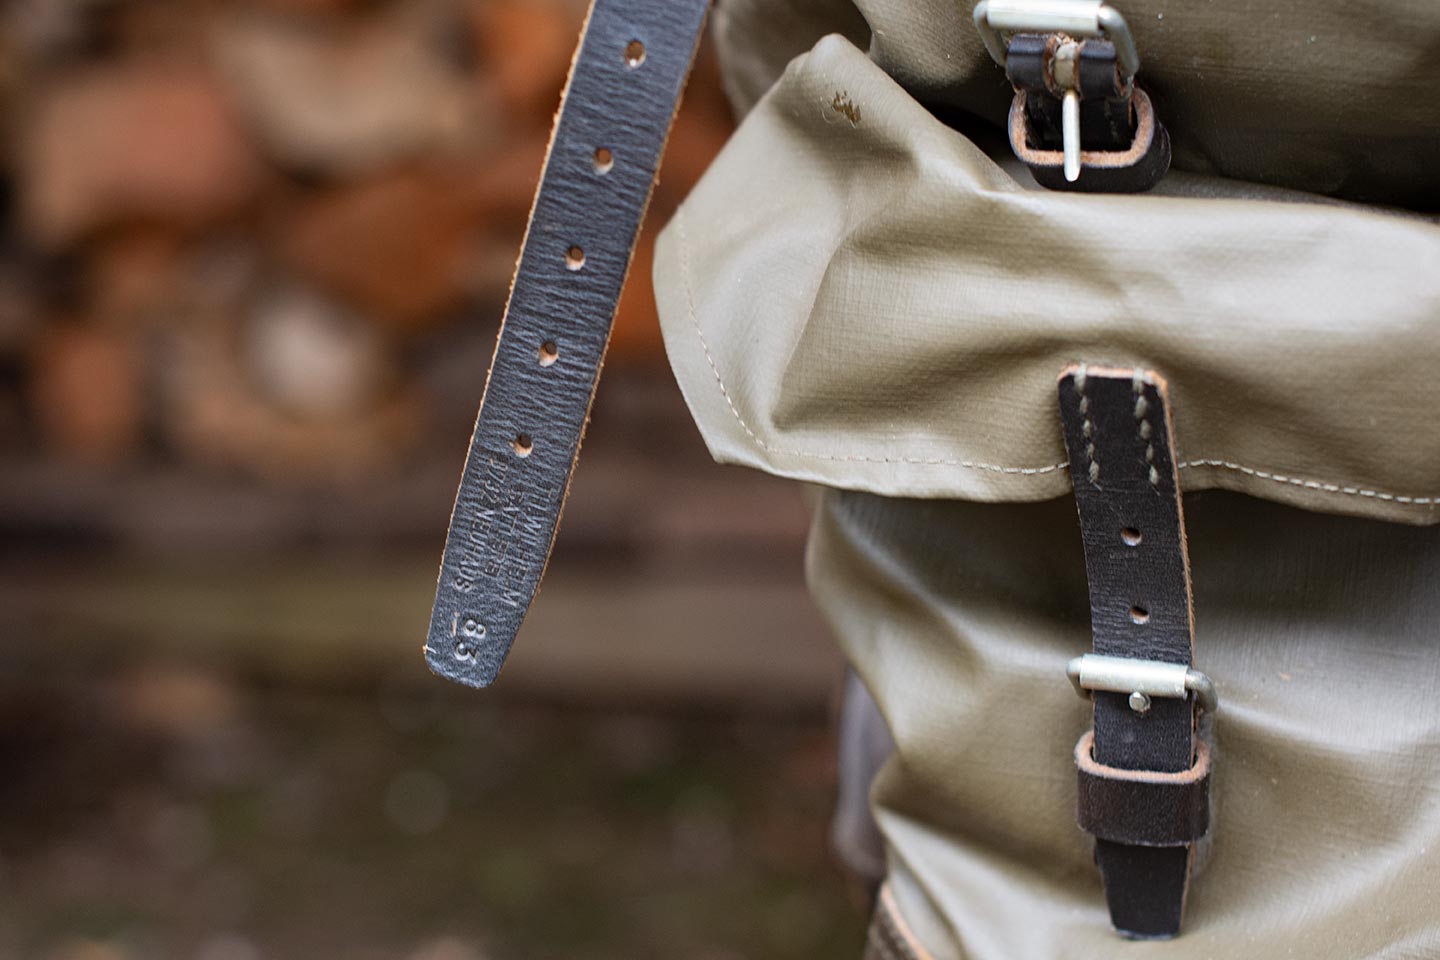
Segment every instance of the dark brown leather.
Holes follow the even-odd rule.
[[[1130,770],[1102,765],[1095,761],[1092,752],[1094,734],[1092,730],[1083,736],[1075,750],[1078,785],[1078,820],[1080,827],[1100,839],[1131,845],[1160,847],[1183,846],[1194,843],[1209,831],[1210,752],[1202,741],[1197,744],[1196,760],[1189,771],[1170,773]]]
[[[709,0],[594,0],[559,114],[452,515],[426,647],[427,660],[433,672],[466,685],[484,687],[496,678],[545,570],[583,433],[616,309],[660,159],[698,43]]]
[[[1130,148],[1134,135],[1134,116],[1128,84],[1122,83],[1114,44],[1107,40],[1091,39],[1080,43],[1076,74],[1080,95],[1082,146],[1085,150],[1124,151]],[[1016,90],[1026,92],[1027,145],[1033,149],[1061,150],[1063,146],[1061,98],[1065,92],[1055,82],[1052,69],[1053,50],[1060,42],[1059,35],[1016,34],[1008,45],[1006,68],[1007,76]]]
[[[1168,172],[1171,160],[1171,149],[1168,135],[1145,91],[1135,88],[1132,97],[1134,116],[1134,135],[1127,150],[1090,149],[1085,145],[1087,124],[1082,104],[1082,173],[1074,183],[1065,180],[1063,170],[1063,151],[1058,147],[1032,146],[1027,102],[1031,94],[1019,90],[1010,112],[1008,132],[1012,149],[1020,160],[1025,163],[1038,183],[1048,189],[1064,191],[1094,193],[1138,193],[1150,189]]]
[[[1089,579],[1095,654],[1191,665],[1193,652],[1193,613],[1183,517],[1164,381],[1153,372],[1079,367],[1069,368],[1060,379],[1059,397]],[[1193,774],[1199,752],[1194,701],[1155,697],[1146,713],[1132,711],[1125,693],[1094,693],[1093,767],[1082,767],[1082,782],[1092,793],[1082,804],[1081,818],[1098,834],[1096,854],[1116,930],[1135,938],[1165,938],[1179,932],[1190,868],[1190,828],[1180,829],[1173,822],[1187,807],[1183,796],[1154,788],[1160,777]],[[1108,775],[1105,769],[1146,772],[1149,776]],[[1153,839],[1168,832],[1174,845],[1155,846]],[[1187,824],[1201,824],[1192,809]],[[1116,842],[1116,837],[1139,838],[1136,842]],[[1103,789],[1092,781],[1109,776]]]
[[[1115,44],[1105,39],[1086,39],[1079,44],[1076,76],[1080,102],[1080,122],[1083,171],[1078,181],[1069,183],[1063,175],[1062,104],[1063,89],[1057,86],[1053,72],[1054,52],[1062,40],[1059,34],[1015,34],[1007,42],[1006,75],[1017,92],[1008,121],[1012,150],[1031,170],[1037,181],[1048,189],[1088,192],[1142,192],[1151,188],[1168,172],[1171,156],[1169,138],[1148,97],[1120,75]]]

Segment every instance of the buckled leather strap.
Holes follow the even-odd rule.
[[[1191,666],[1193,651],[1193,614],[1183,518],[1164,380],[1147,371],[1086,368],[1067,369],[1059,383],[1059,397],[1083,539],[1091,601],[1094,654],[1167,668],[1163,665]],[[1077,745],[1080,825],[1096,836],[1096,855],[1115,928],[1136,938],[1168,938],[1180,932],[1194,842],[1208,830],[1209,753],[1197,739],[1198,701],[1182,687],[1171,696],[1095,690],[1093,730]]]
[[[1063,151],[1043,145],[1047,138],[1035,143],[1036,117],[1047,117],[1045,126],[1059,121],[1048,118],[1060,112],[1058,102],[1041,93],[1018,89],[1008,120],[1008,133],[1014,154],[1029,168],[1037,183],[1050,190],[1095,193],[1139,193],[1152,189],[1170,169],[1171,149],[1168,133],[1157,117],[1152,102],[1143,90],[1135,88],[1122,106],[1093,116],[1087,108],[1083,113],[1090,118],[1084,129],[1107,129],[1113,113],[1133,114],[1133,133],[1123,149],[1084,148],[1080,154],[1085,174],[1072,184],[1065,179]]]
[[[1170,140],[1148,96],[1134,85],[1141,59],[1129,27],[1119,11],[1102,0],[978,0],[972,14],[984,44],[1016,90],[1007,127],[1013,151],[1029,168],[1038,183],[1050,189],[1095,192],[1140,192],[1151,188],[1168,172],[1171,156]]]
[[[560,109],[452,515],[426,647],[427,660],[434,673],[470,686],[488,686],[497,676],[543,575],[578,452],[617,306],[662,153],[696,50],[709,0],[594,0]]]

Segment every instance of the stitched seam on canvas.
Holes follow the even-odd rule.
[[[942,458],[883,457],[858,455],[832,455],[773,447],[755,433],[738,410],[726,386],[699,322],[693,293],[688,241],[682,207],[675,217],[682,282],[686,295],[689,316],[720,392],[733,416],[745,433],[756,446],[770,453],[824,461],[870,463],[899,463],[919,465],[953,466],[1009,475],[1042,475],[1068,469],[1070,463],[1064,462],[1042,467],[1009,467],[993,464]],[[1203,467],[1222,468],[1258,479],[1330,494],[1337,494],[1405,505],[1426,506],[1440,504],[1440,497],[1423,497],[1407,496],[1325,482],[1287,476],[1219,459],[1197,459],[1176,463],[1177,469],[1191,469]]]
[[[675,219],[683,286],[686,294],[688,313],[720,392],[732,414],[750,440],[760,448],[770,453],[826,461],[954,466],[963,468],[1010,475],[1039,475],[1061,471],[1068,467],[1068,461],[1041,467],[1010,467],[987,463],[941,458],[884,457],[845,455],[830,455],[805,451],[784,449],[770,445],[755,433],[738,410],[726,386],[699,322],[691,282],[692,277],[688,251],[689,247],[682,208]]]
[[[1406,496],[1282,475],[1222,460],[1200,459],[1181,462],[1178,466],[1184,469],[1200,467],[1214,467],[1227,469],[1260,479],[1327,493],[1336,493],[1351,496],[1410,505],[1429,505],[1440,504],[1440,497],[1420,497]]]

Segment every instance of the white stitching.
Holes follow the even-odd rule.
[[[1082,432],[1088,466],[1088,476],[1091,484],[1097,486],[1101,471],[1101,467],[1098,460],[1095,438],[1096,429],[1093,420],[1089,415],[1089,398],[1085,391],[1088,380],[1087,364],[1081,363],[1073,378],[1073,383],[1079,396],[1078,410],[1082,417]]]
[[[718,387],[730,411],[747,435],[759,448],[774,454],[826,461],[872,463],[899,463],[921,465],[952,466],[1009,475],[1042,475],[1069,469],[1069,462],[1062,462],[1042,467],[1009,467],[986,463],[940,458],[849,456],[831,455],[773,447],[755,434],[737,408],[727,389],[699,322],[693,294],[688,238],[685,228],[685,210],[682,206],[675,217],[682,281],[686,295],[689,316]],[[1177,463],[1178,470],[1202,467],[1222,468],[1260,479],[1330,494],[1339,494],[1401,504],[1426,506],[1440,504],[1440,497],[1412,497],[1286,476],[1219,459],[1197,459]]]
[[[1198,467],[1217,467],[1232,470],[1256,478],[1328,493],[1334,493],[1410,505],[1432,505],[1440,503],[1440,497],[1416,497],[1399,495],[1281,475],[1227,461],[1203,459],[1180,462],[1179,467],[1186,469]]]
[[[683,284],[685,288],[689,315],[719,389],[731,412],[746,434],[758,447],[771,453],[827,461],[885,463],[951,466],[1010,475],[1040,475],[1066,470],[1068,461],[1041,467],[1009,467],[986,463],[940,458],[899,458],[831,455],[773,447],[755,434],[738,410],[727,389],[699,322],[692,289],[687,235],[684,224],[684,208],[675,217]]]
[[[1145,384],[1141,370],[1136,369],[1132,378],[1132,385],[1136,400],[1134,408],[1134,417],[1137,423],[1137,433],[1141,443],[1145,444],[1145,458],[1148,465],[1148,480],[1152,487],[1159,488],[1159,473],[1154,463],[1155,457],[1155,449],[1152,441],[1153,431],[1148,417],[1151,407],[1144,392]]]

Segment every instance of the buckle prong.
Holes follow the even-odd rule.
[[[1064,175],[1067,181],[1073,183],[1079,180],[1081,169],[1080,98],[1078,91],[1074,87],[1066,90],[1062,102],[1062,137],[1064,157]]]

